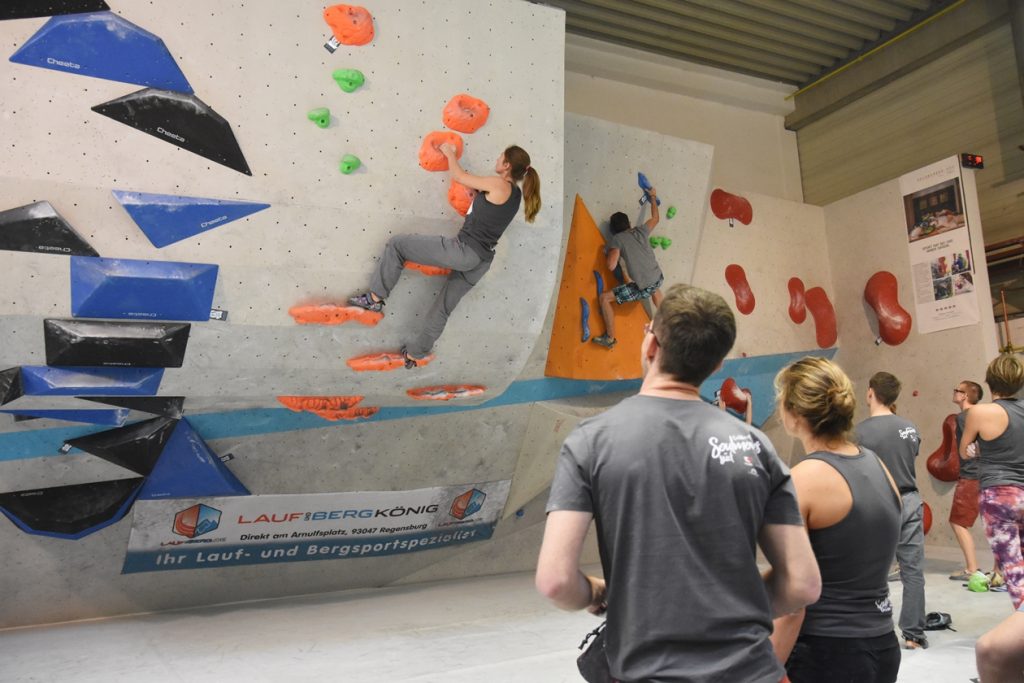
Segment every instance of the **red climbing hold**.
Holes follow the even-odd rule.
[[[912,319],[909,313],[900,306],[898,299],[898,282],[894,274],[887,271],[880,271],[872,275],[865,286],[864,297],[867,302],[875,312],[878,318],[879,336],[885,343],[894,346],[900,344],[908,337],[912,324]]]
[[[379,412],[379,407],[357,407],[343,410],[332,410],[328,409],[322,410],[310,410],[310,412],[324,419],[331,421],[365,419],[371,417]]]
[[[391,371],[405,366],[405,359],[401,353],[377,353],[357,357],[347,360],[347,366],[356,371]],[[430,363],[436,357],[432,354],[415,361],[416,367],[422,367]]]
[[[933,520],[933,513],[928,503],[924,502],[923,505],[923,529],[925,536],[929,533]]]
[[[445,131],[434,131],[425,136],[419,152],[419,165],[427,171],[449,171],[448,159],[440,152],[439,147],[446,142],[456,146],[456,158],[461,158],[463,151],[463,140],[458,134]]]
[[[337,41],[346,45],[357,46],[364,45],[372,41],[374,37],[373,18],[370,12],[364,7],[341,4],[325,8],[323,15]]]
[[[733,220],[738,220],[745,225],[749,225],[752,221],[752,207],[748,200],[740,196],[731,194],[720,189],[715,189],[712,193],[710,199],[711,210],[718,219],[729,220],[731,226]]]
[[[833,306],[824,290],[819,286],[806,291],[805,297],[807,306],[815,322],[817,342],[820,348],[828,348],[835,344],[837,337],[837,328],[835,312]]]
[[[958,445],[956,441],[956,414],[949,414],[942,423],[942,441],[940,445],[933,453],[928,456],[926,463],[929,473],[938,480],[946,482],[955,482],[959,477],[959,466]]]
[[[749,390],[740,388],[732,377],[728,377],[721,386],[720,392],[720,396],[726,407],[742,414],[747,410],[749,395]]]
[[[384,318],[382,313],[369,311],[356,306],[340,306],[332,304],[296,306],[289,309],[289,314],[299,324],[337,325],[352,321],[368,326],[375,326]]]
[[[451,273],[451,269],[437,266],[425,265],[409,261],[406,261],[404,267],[407,269],[414,270],[429,276],[446,276]]]
[[[406,392],[410,397],[416,400],[429,400],[446,401],[456,399],[465,399],[485,393],[486,387],[478,385],[442,385],[440,386],[430,386],[410,389]]]
[[[473,201],[476,195],[476,191],[462,184],[452,180],[448,192],[448,200],[450,205],[462,216],[466,216]]]
[[[736,264],[731,264],[725,268],[725,277],[727,282],[732,289],[735,297],[736,306],[740,313],[747,315],[753,311],[755,306],[755,298],[747,281],[745,272],[743,268]]]
[[[788,287],[790,296],[789,311],[789,315],[792,321],[797,324],[802,324],[806,318],[806,309],[804,284],[800,278],[792,277],[788,283]]]
[[[484,125],[488,119],[490,107],[482,100],[463,93],[453,97],[443,110],[443,121],[445,126],[451,129],[462,133],[471,134]]]

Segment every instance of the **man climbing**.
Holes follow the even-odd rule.
[[[660,289],[664,278],[649,241],[649,235],[660,221],[656,189],[652,186],[647,192],[652,216],[640,226],[631,228],[628,216],[620,211],[610,217],[611,238],[606,253],[606,265],[612,272],[621,263],[624,267],[625,283],[602,293],[599,298],[601,312],[605,325],[605,334],[592,338],[593,342],[610,349],[616,344],[613,302],[621,304],[650,298],[656,309],[663,299]]]

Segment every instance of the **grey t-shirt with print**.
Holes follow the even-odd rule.
[[[610,242],[612,246],[620,250],[620,259],[624,260],[626,269],[630,277],[641,290],[655,285],[662,276],[662,272],[650,244],[646,228],[640,226],[612,235]]]
[[[889,470],[901,494],[917,490],[915,462],[920,446],[920,437],[915,425],[910,421],[893,414],[870,417],[857,425],[855,431],[857,440],[860,445],[876,453]]]
[[[789,471],[763,433],[707,403],[639,395],[629,398],[600,415],[582,422],[567,438],[560,454],[547,508],[548,512],[565,510],[590,512],[595,518],[608,598],[607,652],[612,675],[620,680],[779,682],[784,674],[768,640],[772,627],[770,600],[756,564],[756,543],[763,524],[803,525]]]

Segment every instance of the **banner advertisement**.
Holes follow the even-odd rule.
[[[959,157],[954,156],[902,176],[899,181],[904,208],[916,312],[915,325],[921,334],[974,324],[980,321],[979,306],[974,284],[975,267],[964,199]]]
[[[490,538],[506,502],[511,480],[401,491],[268,495],[186,499],[140,500],[135,503],[133,523],[123,573],[233,566],[253,564],[385,556],[452,546]]]

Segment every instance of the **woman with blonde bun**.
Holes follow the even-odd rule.
[[[820,600],[802,611],[776,619],[772,641],[792,683],[831,681],[890,683],[896,681],[900,660],[900,648],[894,629],[887,577],[899,536],[901,501],[892,477],[875,453],[857,446],[850,439],[856,403],[853,385],[839,366],[824,358],[806,357],[783,369],[775,379],[779,416],[787,433],[799,440],[808,456],[791,469],[801,511],[823,579]]]

